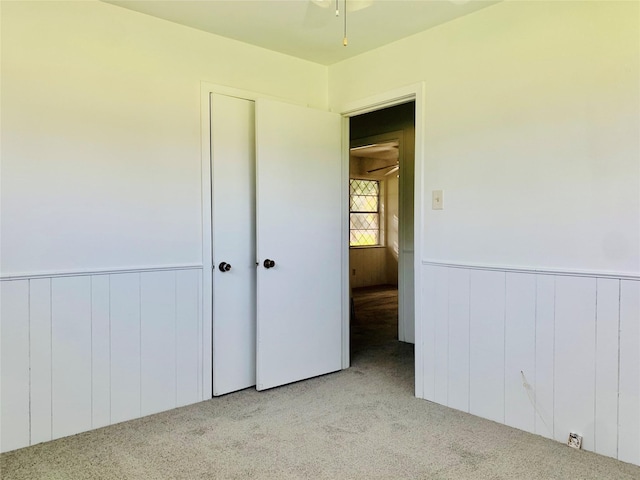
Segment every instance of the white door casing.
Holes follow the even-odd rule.
[[[255,385],[255,321],[256,309],[255,182],[255,136],[254,101],[217,94],[211,94],[212,225],[213,249],[213,396],[221,395]],[[231,266],[227,272],[219,269],[223,261]]]
[[[261,390],[331,372],[342,368],[342,273],[342,196],[341,115],[259,98],[256,102],[257,217],[257,258],[259,263],[257,277],[257,389]],[[267,259],[275,261],[275,267],[265,268],[264,263]]]

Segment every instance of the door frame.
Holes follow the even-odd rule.
[[[415,101],[415,149],[414,172],[414,295],[415,326],[415,396],[424,398],[422,315],[421,310],[421,266],[425,210],[424,173],[425,155],[424,142],[425,82],[419,82],[340,105],[332,110],[343,115],[342,134],[343,141],[342,164],[342,197],[348,200],[349,170],[349,119],[354,116],[368,113],[408,102]],[[343,208],[343,236],[344,240],[342,249],[343,317],[343,340],[342,344],[343,368],[348,368],[350,364],[350,343],[349,294],[349,281],[348,208]]]
[[[348,189],[349,167],[349,118],[358,115],[409,102],[415,101],[414,229],[414,279],[415,303],[415,396],[424,398],[423,371],[423,344],[421,314],[421,267],[425,202],[424,181],[423,177],[425,158],[424,140],[425,82],[419,82],[343,104],[329,110],[342,115],[342,213],[343,239],[341,260],[342,264],[342,369],[350,366],[349,349],[350,333],[349,300]],[[213,399],[212,382],[212,344],[213,340],[212,301],[212,284],[213,262],[211,192],[210,94],[215,93],[254,101],[261,97],[295,104],[290,100],[259,93],[201,81],[201,177],[202,235],[202,344],[199,353],[202,369],[200,373],[202,400]]]

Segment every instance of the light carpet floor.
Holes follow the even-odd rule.
[[[64,479],[409,479],[597,479],[640,480],[640,468],[587,452],[574,450],[559,443],[413,397],[413,347],[390,338],[394,329],[380,322],[365,320],[379,317],[367,312],[362,300],[356,299],[355,341],[351,369],[263,392],[250,389],[190,406],[4,454],[0,458],[1,478],[5,480]]]

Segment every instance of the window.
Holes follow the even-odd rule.
[[[380,186],[378,181],[374,180],[354,179],[350,179],[350,246],[372,246],[380,244],[380,219],[379,204]]]

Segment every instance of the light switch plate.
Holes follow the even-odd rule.
[[[435,210],[442,210],[443,208],[443,191],[441,190],[433,190],[432,193],[432,209]]]

